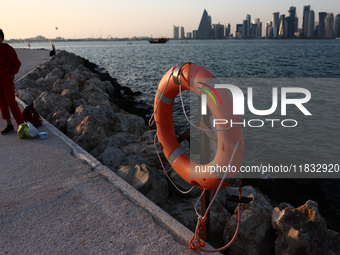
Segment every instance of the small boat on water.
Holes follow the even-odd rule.
[[[151,43],[165,43],[170,39],[168,38],[158,38],[156,39],[149,39],[148,41]]]
[[[132,44],[132,42],[128,42],[125,44]]]

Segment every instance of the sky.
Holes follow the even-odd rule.
[[[266,21],[271,21],[272,13],[277,12],[288,15],[289,6],[295,6],[299,20],[299,28],[302,27],[302,11],[304,5],[310,5],[315,12],[315,21],[318,22],[318,12],[333,12],[335,16],[340,13],[340,0],[309,0],[299,1],[247,0],[234,1],[226,0],[174,0],[170,1],[150,0],[62,0],[55,1],[48,0],[11,0],[1,4],[0,25],[5,34],[5,39],[20,39],[33,37],[40,35],[50,38],[62,37],[69,39],[111,37],[116,38],[148,36],[159,37],[164,36],[173,38],[173,25],[184,27],[186,33],[197,29],[205,8],[212,19],[212,23],[231,24],[231,32],[235,33],[236,25],[244,20],[247,14],[251,14],[251,20],[259,17],[264,31]]]

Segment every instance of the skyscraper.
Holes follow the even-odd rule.
[[[179,26],[175,26],[174,24],[173,29],[173,38],[175,39],[179,39]]]
[[[193,39],[199,39],[198,34],[198,30],[193,30]]]
[[[184,28],[182,25],[180,29],[181,29],[181,39],[185,39],[185,33]]]
[[[219,23],[217,25],[217,38],[219,39],[223,39],[224,35],[224,26]]]
[[[279,32],[278,37],[281,38],[287,36],[285,35],[286,27],[285,29],[286,22],[285,15],[280,15],[279,24]]]
[[[243,24],[236,24],[236,32],[241,32],[242,34]]]
[[[340,37],[340,14],[339,14],[337,15],[336,15],[334,27],[334,36],[336,37]]]
[[[210,38],[211,28],[211,18],[208,14],[206,10],[204,10],[200,23],[198,29],[198,35],[200,39],[208,39]]]
[[[326,16],[325,35],[325,37],[328,38],[332,38],[333,36],[333,30],[334,20],[334,16],[332,12],[331,13],[327,13],[329,14]]]
[[[290,19],[289,20],[288,36],[287,34],[288,37],[293,37],[295,30],[295,25],[296,11],[296,7],[292,6],[291,6],[289,10],[288,9]]]
[[[254,26],[256,25],[255,32],[255,37],[258,38],[262,37],[262,22],[260,22],[260,18],[255,18],[252,23],[253,23],[253,27]]]
[[[224,26],[219,24],[212,24],[212,28],[211,29],[212,33],[211,38],[216,39],[223,39],[224,33]]]
[[[231,30],[230,23],[227,23],[225,26],[225,36],[228,38],[231,31],[229,30]]]
[[[308,29],[308,21],[309,17],[310,5],[306,6],[304,6],[303,11],[303,15],[302,34],[303,37],[307,37]]]
[[[265,29],[266,33],[265,35],[267,38],[271,38],[273,36],[271,35],[270,37],[270,30],[272,34],[272,22],[271,21],[267,21],[266,26],[266,31]],[[271,27],[271,31],[270,29]]]
[[[308,24],[308,28],[307,37],[309,38],[313,38],[314,36],[314,24],[315,26],[314,11],[312,10],[310,10],[309,15]]]
[[[247,36],[248,36],[252,35],[250,33],[251,19],[251,15],[249,14],[246,15],[247,25]]]
[[[325,12],[319,12],[319,30],[318,37],[322,37],[320,38],[324,37],[325,33],[325,19],[327,15],[327,13]]]
[[[316,24],[315,27],[314,33],[314,37],[317,37],[319,33],[319,22],[314,23]]]
[[[272,14],[273,30],[273,38],[278,38],[279,28],[279,12],[276,12]]]
[[[246,37],[248,33],[248,29],[247,20],[243,20],[242,32],[242,36],[245,37]]]
[[[290,31],[291,30],[290,23],[290,17],[286,17],[285,20],[284,35],[284,37],[289,37]]]
[[[294,29],[294,35],[297,31],[298,33],[298,18],[299,17],[295,16]]]
[[[268,30],[268,38],[272,38],[273,36],[273,27],[269,27]]]

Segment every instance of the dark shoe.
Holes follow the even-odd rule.
[[[2,131],[1,132],[2,135],[6,134],[12,131],[14,131],[14,129],[13,125],[9,124],[11,125],[7,125],[7,127]]]

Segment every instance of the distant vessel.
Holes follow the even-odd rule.
[[[170,39],[168,38],[158,38],[156,39],[149,39],[148,41],[151,43],[165,43]]]
[[[128,42],[125,44],[132,44],[132,42]]]

